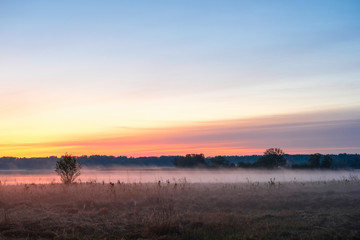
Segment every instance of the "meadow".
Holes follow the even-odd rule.
[[[146,183],[137,182],[127,183],[122,181],[106,182],[99,182],[95,180],[68,185],[58,183],[38,184],[0,184],[0,239],[175,239],[280,239],[360,239],[360,179],[354,175],[335,180],[317,181],[296,181],[278,182],[273,177],[266,182],[249,181],[236,183],[192,183],[185,178]]]

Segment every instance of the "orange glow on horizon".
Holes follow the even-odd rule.
[[[157,144],[132,145],[122,146],[113,144],[115,145],[109,145],[87,146],[83,145],[77,146],[67,146],[31,147],[23,147],[19,152],[19,149],[10,148],[6,151],[8,149],[3,150],[4,156],[23,157],[45,157],[54,156],[61,157],[66,151],[76,156],[87,155],[102,155],[125,156],[131,157],[156,156],[185,155],[191,153],[203,154],[206,156],[229,155],[245,155],[262,154],[264,150],[263,148],[259,149],[241,149],[233,147],[212,146],[212,147],[207,144],[200,144],[196,145],[182,144],[161,145]]]
[[[188,124],[157,127],[112,127],[105,129],[98,129],[92,132],[78,132],[74,130],[73,134],[58,134],[54,132],[43,135],[28,131],[24,138],[15,138],[22,135],[20,130],[11,138],[4,137],[5,141],[0,142],[0,156],[29,157],[61,156],[67,152],[77,156],[84,155],[107,155],[136,157],[143,156],[182,155],[190,153],[202,153],[206,156],[227,155],[258,155],[263,153],[266,148],[277,147],[284,149],[285,153],[294,154],[300,154],[320,152],[325,153],[358,153],[356,131],[349,132],[348,128],[358,129],[359,123],[358,119],[339,119],[340,114],[323,113],[315,113],[292,115],[279,115],[256,118],[193,122]],[[343,136],[339,133],[344,132]]]
[[[275,146],[270,146],[262,148],[243,148],[220,146],[214,146],[212,147],[207,144],[199,144],[194,146],[188,144],[166,145],[152,145],[149,144],[145,145],[111,146],[104,147],[84,146],[67,146],[55,147],[57,146],[49,147],[27,147],[20,149],[22,150],[11,148],[2,151],[3,156],[20,157],[45,157],[54,156],[61,157],[66,152],[68,152],[75,156],[89,155],[102,155],[125,156],[129,157],[172,156],[184,155],[192,153],[200,154],[201,153],[207,157],[211,157],[221,155],[233,156],[234,155],[262,155],[266,148],[274,147]],[[311,148],[303,149],[295,148],[291,149],[287,148],[282,150],[287,154],[309,154],[317,152],[326,153],[332,153],[338,149],[333,148]],[[351,150],[358,150],[356,149],[348,149]]]
[[[265,149],[272,147],[280,147],[288,154],[306,154],[318,152],[325,153],[339,153],[343,152],[356,153],[359,149],[355,146],[339,146],[331,142],[334,136],[321,135],[316,131],[330,130],[352,125],[357,126],[357,120],[331,121],[315,121],[307,116],[276,116],[259,119],[214,121],[194,123],[187,126],[178,126],[158,128],[121,128],[108,130],[102,134],[96,133],[85,135],[76,135],[69,140],[69,136],[46,142],[29,142],[17,143],[16,141],[4,143],[0,143],[0,156],[27,157],[36,157],[61,156],[67,152],[77,156],[86,155],[106,155],[135,157],[146,156],[177,155],[183,155],[191,153],[202,153],[206,156],[227,155],[262,155]],[[308,144],[309,138],[317,144]],[[336,137],[342,140],[336,131]],[[345,138],[352,137],[347,134]]]

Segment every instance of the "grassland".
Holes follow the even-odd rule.
[[[0,185],[0,239],[177,239],[313,239],[360,239],[360,181],[356,178],[321,182],[295,182],[279,183],[272,181],[265,183],[250,182],[246,183],[226,184],[217,183],[201,184],[189,183],[184,180],[155,183],[104,183],[89,182],[67,186],[60,184],[36,184]]]

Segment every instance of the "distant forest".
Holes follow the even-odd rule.
[[[217,168],[233,168],[237,167],[246,168],[272,168],[276,167],[299,168],[330,168],[334,169],[353,168],[360,169],[360,154],[346,154],[346,153],[335,155],[307,154],[297,154],[295,155],[283,154],[279,157],[271,153],[267,155],[265,151],[264,155],[238,156],[226,156],[206,157],[202,154],[190,154],[183,156],[140,157],[135,157],[118,156],[120,157],[102,155],[82,156],[76,158],[84,167],[91,168],[133,167],[194,167]],[[57,161],[61,158],[52,156],[43,158],[26,158],[4,157],[0,158],[0,170],[9,170],[22,169],[26,170],[45,169],[54,169]]]

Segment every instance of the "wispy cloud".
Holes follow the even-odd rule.
[[[261,154],[267,147],[280,147],[289,153],[311,153],[315,152],[332,153],[356,153],[360,152],[360,119],[356,114],[350,119],[350,111],[335,112],[328,112],[305,114],[275,116],[263,118],[223,120],[219,121],[199,122],[177,127],[149,128],[136,128],[124,135],[112,133],[111,137],[98,135],[89,136],[85,138],[71,141],[57,141],[40,143],[14,144],[0,144],[1,152],[8,152],[17,151],[26,154],[40,154],[61,155],[65,151],[70,151],[75,154],[105,154],[138,156],[161,155],[175,155],[195,152],[210,155]]]

